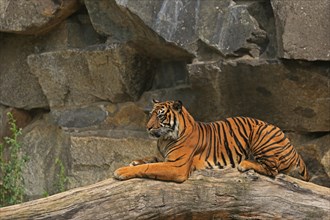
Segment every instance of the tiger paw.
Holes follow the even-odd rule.
[[[125,180],[133,178],[135,176],[132,171],[131,167],[122,167],[118,169],[114,172],[114,178],[118,179],[119,180]]]

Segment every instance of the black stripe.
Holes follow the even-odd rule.
[[[235,120],[234,121],[236,125],[239,129],[238,129],[240,134],[244,139],[247,144],[247,140],[248,136],[246,129],[244,128],[244,124],[239,120],[242,118],[238,117],[233,119]],[[243,133],[244,131],[244,135]]]
[[[213,142],[213,162],[215,166],[217,163],[217,155],[218,157],[217,153],[218,155],[217,139],[218,135],[216,135],[217,133],[215,123],[211,123],[213,130],[214,137]]]
[[[242,144],[238,139],[236,135],[234,133],[234,137],[233,135],[236,144],[238,147],[240,151],[239,150],[239,153],[235,147],[235,150],[237,154],[240,154],[240,157],[243,155],[247,156],[247,153]],[[240,132],[238,128],[238,130],[241,137],[242,137]],[[236,125],[237,127],[237,124]]]
[[[274,150],[279,149],[280,153],[281,151],[281,146],[278,145],[276,146],[265,149],[265,151],[261,151],[261,152],[256,154],[261,155],[261,157],[268,157],[264,154],[268,154],[267,153]],[[274,155],[271,155],[271,157],[274,157]]]
[[[218,148],[220,149],[218,149],[220,152],[221,144],[221,130],[220,123],[219,122],[215,123],[215,124],[217,128],[217,132],[218,136],[217,134],[218,140],[217,139],[218,142],[218,146],[219,144]]]
[[[173,123],[173,127],[172,125],[171,129],[175,130],[175,127],[177,123],[177,120],[175,116],[173,120],[174,122]]]
[[[296,151],[293,151],[292,154],[294,155],[290,156],[292,157],[286,158],[280,162],[285,163],[291,160],[293,159],[291,158],[295,158],[299,156]],[[292,162],[288,163],[291,164],[291,163]]]
[[[182,164],[173,166],[178,168],[184,166],[189,162],[191,161],[189,160],[184,160],[186,161]]]
[[[223,152],[221,152],[221,156],[224,166],[227,166],[227,162],[224,155],[223,156]]]
[[[218,160],[217,165],[219,168],[219,169],[223,169],[224,168],[220,163]]]
[[[253,146],[254,149],[253,150],[255,153],[257,150],[261,150],[259,148],[270,142],[276,135],[278,132],[282,132],[279,130],[276,132],[271,136],[268,139],[264,144],[260,145],[263,140],[267,135],[267,138],[270,134],[272,132],[278,128],[274,127],[272,129],[265,134],[264,135],[260,140],[260,141]]]
[[[202,136],[200,135],[201,131],[199,130],[201,130],[200,126],[197,126],[198,132],[197,130],[198,134],[197,137],[198,137],[195,148],[195,152],[198,152],[201,146],[200,141]]]
[[[227,123],[229,127],[232,132],[232,135],[235,142],[237,146],[233,146],[234,149],[237,156],[238,156],[237,161],[239,164],[241,161],[243,153],[246,156],[247,155],[245,150],[243,149],[242,145],[238,139],[237,138],[232,127],[230,122],[227,119],[226,122]],[[234,162],[233,167],[235,167],[235,163]],[[239,150],[237,149],[238,146]]]
[[[257,131],[256,131],[255,135],[257,138],[257,139],[251,147],[258,146],[262,140],[266,137],[264,136],[268,135],[268,131],[266,134],[262,135],[261,135],[264,130],[269,126],[265,125],[263,126],[259,126]],[[252,144],[252,139],[251,142]]]
[[[288,158],[287,157],[295,151],[295,150],[291,145],[291,148],[289,152],[284,155],[280,155],[282,156],[278,159],[281,160]]]
[[[203,149],[201,153],[200,152],[200,156],[199,158],[200,160],[202,156],[206,148],[207,147],[203,145],[204,141],[205,134],[204,125],[203,123],[199,122],[199,125],[201,129],[201,135],[202,139],[201,146],[199,147],[203,147]]]
[[[183,129],[179,136],[180,136],[179,138],[181,138],[181,136],[185,136],[184,135],[186,130],[186,120],[185,122],[186,117],[184,113],[178,115],[182,116],[183,121],[183,125],[179,125],[183,127]]]
[[[213,166],[209,163],[210,162],[206,160],[207,164],[208,164],[208,168],[213,169]]]
[[[223,123],[222,125],[224,133],[224,144],[228,157],[232,166],[233,165],[235,164],[233,158],[232,153],[229,146],[228,145],[228,140],[224,127]]]
[[[165,158],[169,157],[167,156],[169,155],[173,152],[183,147],[183,145],[176,145],[174,146],[170,149],[170,150],[166,152]]]
[[[252,127],[251,123],[248,121],[246,117],[241,117],[244,121],[244,123],[248,125],[251,132],[253,130]]]
[[[166,162],[175,162],[183,158],[186,154],[184,154],[180,156],[173,160],[166,160]]]
[[[283,165],[285,163],[287,163],[290,168],[294,163],[296,163],[299,158],[298,159],[298,155],[295,151],[293,156],[292,154],[292,157],[291,157],[286,160],[282,161]],[[287,169],[282,169],[285,170]]]
[[[259,152],[263,152],[261,151],[273,145],[278,144],[286,140],[286,137],[284,137],[278,141],[274,142],[273,142],[269,144],[268,143],[272,141],[276,134],[276,133],[281,132],[283,132],[279,130],[279,131],[274,134],[267,142],[260,146],[258,147],[260,148],[255,151],[254,152],[254,153],[259,154]],[[266,145],[267,144],[269,145]]]
[[[246,130],[245,130],[244,126],[239,119],[240,118],[236,118],[234,121],[236,125],[238,128],[239,133],[241,137],[242,137],[244,141],[244,145],[239,146],[240,149],[244,154],[246,157],[247,155],[246,147],[249,145],[247,137],[248,137],[247,134]],[[241,133],[241,127],[242,129],[243,130],[245,134],[244,135],[242,131]],[[237,119],[238,123],[236,121]]]
[[[210,155],[211,150],[212,146],[212,142],[213,134],[211,126],[209,124],[207,125],[206,126],[207,129],[206,134],[209,135],[209,141],[206,145],[207,151],[205,159],[205,161],[207,161]]]

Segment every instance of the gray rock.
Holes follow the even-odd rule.
[[[185,60],[193,58],[191,54],[181,48],[176,47],[174,44],[169,44],[143,23],[139,17],[131,13],[130,11],[123,7],[118,6],[115,1],[101,0],[98,1],[86,0],[84,2],[87,9],[94,28],[100,34],[108,37],[108,42],[109,44],[121,42],[123,43],[128,42],[136,47],[140,52],[156,58],[165,59],[171,59],[174,57]],[[137,5],[141,3],[136,0]]]
[[[38,108],[47,108],[48,104],[47,100],[38,82],[38,78],[30,73],[28,65],[25,58],[30,54],[34,52],[35,46],[33,42],[36,38],[28,36],[24,37],[10,34],[0,34],[0,103],[5,105],[14,107],[27,109]]]
[[[79,11],[74,15],[71,16],[59,24],[58,26],[48,33],[38,37],[35,41],[34,40],[36,49],[34,53],[38,53],[63,50],[77,48],[85,48],[89,46],[103,43],[107,40],[97,33],[94,29],[87,14],[83,11]]]
[[[282,58],[293,59],[301,59],[313,61],[316,60],[330,60],[330,42],[329,38],[330,32],[330,1],[326,0],[314,0],[312,5],[310,1],[292,0],[283,1],[281,0],[271,0],[272,5],[276,21],[276,25],[278,46],[278,56]]]
[[[148,112],[145,112],[145,109],[139,106],[137,103],[133,102],[128,102],[124,103],[114,104],[109,103],[105,105],[105,109],[107,110],[108,115],[103,126],[104,127],[108,129],[113,129],[143,131],[145,133],[147,120]]]
[[[145,131],[145,126],[147,122],[147,117],[148,113],[146,113],[144,108],[133,102],[117,103],[99,102],[101,103],[95,103],[89,106],[72,108],[53,108],[50,113],[52,119],[55,124],[70,132],[75,131],[79,131],[79,132],[91,130],[109,130],[116,129],[134,131]]]
[[[266,31],[268,40],[263,43],[265,44],[260,46],[265,49],[265,51],[262,51],[260,58],[269,59],[276,59],[277,57],[277,46],[276,29],[275,20],[272,7],[270,2],[271,1],[268,0],[264,1],[240,1],[240,4],[244,4],[246,5],[250,15],[257,20],[257,21],[262,29]]]
[[[330,151],[329,147],[330,139],[330,133],[303,134],[288,132],[286,134],[303,159],[306,164],[310,177],[310,181],[314,183],[328,187],[330,187]]]
[[[53,194],[59,192],[58,183],[59,168],[56,163],[56,159],[60,159],[65,168],[66,171],[69,171],[71,161],[69,151],[69,144],[70,146],[69,137],[65,133],[56,126],[50,123],[46,114],[43,119],[37,120],[28,126],[23,131],[23,135],[21,139],[23,154],[27,155],[28,160],[23,170],[23,174],[25,190],[25,193],[28,199],[34,199],[42,197],[46,194]]]
[[[296,131],[314,132],[321,131],[330,131],[329,125],[330,121],[329,116],[330,103],[327,83],[329,79],[330,68],[325,64],[323,65],[304,62],[297,64],[293,62],[274,63],[248,60],[236,62],[224,63],[220,62],[216,63],[208,63],[204,62],[188,64],[189,78],[189,85],[169,88],[152,90],[144,93],[139,101],[139,105],[144,108],[152,109],[151,99],[157,99],[161,101],[170,100],[181,100],[194,117],[200,121],[214,121],[223,119],[227,117],[240,116],[246,116],[258,118],[274,124],[285,130]]]
[[[31,36],[26,36],[3,33],[0,33],[0,103],[9,106],[26,109],[41,108],[49,108],[48,102],[39,84],[37,77],[31,73],[27,63],[27,56],[31,54],[52,51],[65,50],[69,48],[84,48],[90,45],[101,43],[105,40],[94,31],[86,14],[77,14],[59,25],[57,29],[39,37]]]
[[[91,184],[96,182],[113,176],[113,172],[118,168],[129,164],[132,160],[142,158],[149,156],[154,156],[156,153],[156,141],[151,139],[146,138],[145,133],[134,135],[119,131],[117,134],[121,137],[107,136],[74,136],[71,137],[71,144],[70,151],[72,158],[72,169],[69,176],[69,187],[72,188]]]
[[[79,1],[77,0],[68,0],[58,1],[46,0],[40,1],[32,0],[34,1],[17,0],[13,1],[9,0],[0,0],[0,32],[7,32],[27,34],[39,34],[45,32],[49,30],[69,16],[77,10],[80,6]]]
[[[193,91],[190,85],[183,85],[179,86],[170,88],[160,89],[148,91],[143,94],[137,104],[143,109],[147,112],[152,110],[153,104],[152,100],[154,99],[157,100],[161,101],[172,100],[178,100],[182,101],[186,108],[191,111],[193,112],[195,107],[197,107],[193,104],[198,101],[196,99],[196,95]],[[195,109],[195,112],[199,110]]]
[[[114,2],[106,1],[92,1],[86,0],[85,3],[91,17],[92,22],[96,30],[100,33],[110,36],[112,40],[119,41],[131,41],[141,43],[141,39],[147,39],[151,45],[158,45],[159,50],[156,53],[162,54],[167,47],[159,46],[164,43],[152,34],[151,29],[168,42],[175,46],[186,50],[192,54],[197,54],[198,46],[197,42],[201,41],[225,56],[239,56],[243,54],[247,54],[256,57],[263,51],[263,44],[267,40],[266,33],[260,28],[258,23],[248,12],[246,5],[236,5],[232,0],[218,1],[191,1],[185,0],[171,1],[167,0],[159,1],[144,0],[140,1],[136,1],[130,0],[126,1],[116,0],[117,6]]]
[[[32,73],[38,77],[41,86],[49,102],[51,108],[56,107],[84,105],[103,100],[108,100],[112,102],[123,102],[138,99],[143,91],[151,87],[151,81],[153,77],[153,62],[149,58],[139,55],[134,48],[126,45],[112,45],[111,47],[86,50],[72,50],[43,53],[28,56],[28,62]]]
[[[62,127],[67,128],[84,128],[99,124],[103,122],[106,118],[107,117],[107,113],[102,107],[96,106],[90,106],[86,107],[83,107],[71,109],[60,110],[53,109],[51,112],[53,118],[56,124]]]
[[[329,125],[330,121],[329,114],[330,105],[328,85],[330,68],[326,65],[320,65],[302,62],[298,64],[292,62],[274,63],[258,62],[254,64],[252,62],[225,63],[200,63],[188,65],[192,94],[195,100],[191,109],[191,113],[197,119],[204,121],[212,121],[223,118],[241,115],[258,118],[274,124],[285,130],[304,131],[312,132],[319,131],[329,131]]]
[[[132,160],[157,154],[156,139],[149,139],[145,131],[141,132],[125,130],[91,130],[79,132],[65,132],[57,126],[53,125],[49,115],[45,115],[41,118],[39,118],[23,129],[23,135],[20,139],[22,146],[23,153],[29,157],[23,172],[24,182],[27,199],[34,199],[42,197],[46,194],[50,195],[59,192],[60,176],[60,170],[56,160],[60,160],[64,167],[64,176],[68,181],[63,185],[67,189],[87,185],[107,178],[112,177],[114,170],[122,166],[128,165]]]

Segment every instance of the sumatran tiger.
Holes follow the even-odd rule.
[[[192,171],[197,170],[211,168],[223,168],[229,165],[236,168],[242,172],[249,170],[253,170],[261,174],[274,177],[279,173],[288,173],[290,170],[297,169],[302,179],[308,181],[309,179],[305,163],[282,131],[277,127],[260,120],[246,117],[236,117],[228,118],[222,121],[208,123],[196,122],[180,101],[170,101],[160,102],[154,100],[154,104],[153,109],[150,114],[150,119],[147,124],[147,130],[151,136],[158,138],[157,145],[160,155],[157,157],[151,157],[134,161],[128,166],[117,169],[114,174],[116,179],[123,180],[139,177],[178,182],[184,182],[189,176]],[[249,160],[249,155],[253,156],[254,160]]]

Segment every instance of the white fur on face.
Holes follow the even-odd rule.
[[[170,130],[164,137],[164,138],[169,139],[169,138],[174,140],[178,139],[179,133],[179,123],[177,120],[175,126],[174,125],[174,117],[172,117],[170,122],[170,126],[172,127],[174,126],[174,129],[175,130]]]

